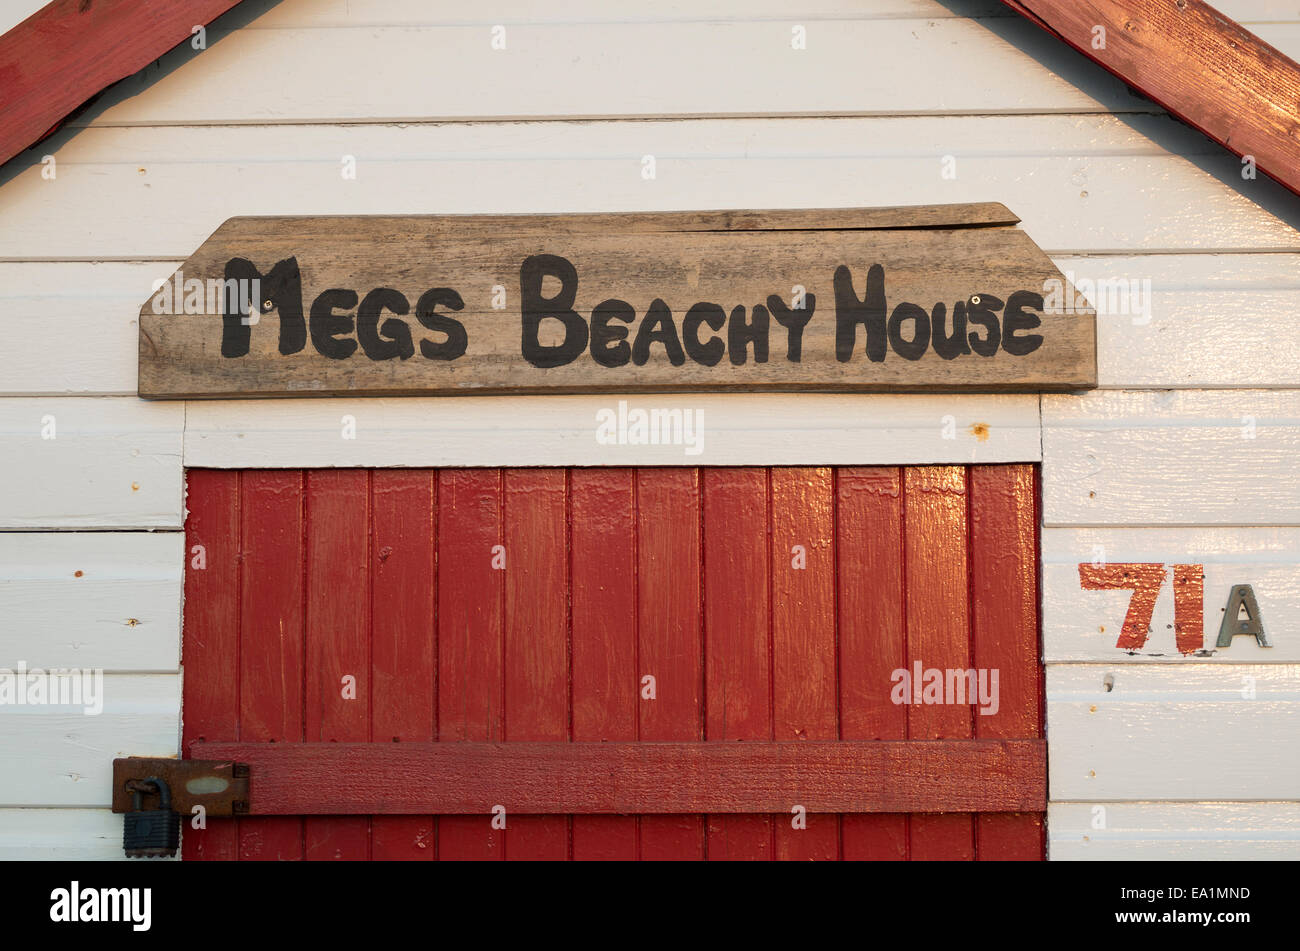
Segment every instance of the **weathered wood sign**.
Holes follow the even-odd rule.
[[[275,217],[230,219],[141,307],[139,396],[151,398],[690,390],[884,390],[1063,391],[1096,386],[1095,314],[1001,204],[994,203],[876,209],[527,216]]]

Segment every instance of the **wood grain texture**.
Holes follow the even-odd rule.
[[[970,735],[970,705],[944,711],[964,717],[967,734],[948,743],[906,736],[907,710],[890,697],[907,635],[886,609],[906,603],[902,555],[905,502],[899,481],[964,480],[965,468],[897,470],[652,468],[197,472],[191,518],[196,540],[226,524],[240,544],[217,546],[218,564],[193,575],[213,602],[195,629],[217,626],[244,673],[235,692],[225,656],[210,684],[199,666],[209,638],[194,641],[190,681],[237,712],[187,720],[187,751],[196,756],[195,729],[210,742],[247,743],[260,752],[317,750],[397,757],[396,772],[357,786],[367,795],[415,796],[402,806],[338,801],[331,810],[242,817],[231,857],[566,858],[622,859],[972,857],[972,813],[1041,812],[1041,802],[987,796],[1046,796],[1038,727],[1012,724],[987,742]],[[1024,545],[1006,545],[937,569],[963,579],[950,591],[915,593],[937,619],[963,610],[972,565],[999,576],[998,594],[1032,598],[1033,561]],[[987,494],[987,516],[1003,538],[1032,537],[1033,508],[1017,503],[1033,470],[1018,467],[1018,495]],[[927,820],[910,813],[916,794],[943,802],[939,824],[965,821],[965,845],[910,841]],[[1022,625],[999,634],[981,625],[972,634],[1032,662],[1033,630]],[[914,515],[936,553],[952,521]],[[211,833],[191,839],[190,854],[221,855]],[[358,670],[355,700],[339,689],[344,671]],[[309,795],[334,796],[338,785],[305,782]],[[935,572],[913,553],[914,585]],[[1008,711],[1026,702],[1019,687],[1008,687]],[[325,774],[367,767],[317,762]],[[423,756],[450,765],[425,768]]]
[[[844,469],[837,471],[836,528],[838,643],[841,677],[839,696],[841,738],[846,740],[899,741],[908,739],[908,706],[893,703],[883,685],[892,683],[893,671],[907,668],[905,587],[903,573],[902,469],[881,467]],[[905,814],[850,814],[841,819],[842,854],[845,860],[904,860],[909,857],[910,817]]]
[[[1292,664],[1212,666],[1195,662],[1172,666],[1051,665],[1047,670],[1047,735],[1049,739],[1049,780],[1053,801],[1105,802],[1151,800],[1180,801],[1272,801],[1300,799],[1300,759],[1293,721],[1300,699],[1300,668]]]
[[[831,741],[733,743],[557,743],[249,744],[209,742],[195,745],[195,756],[248,762],[255,777],[249,814],[328,815],[437,812],[489,816],[492,803],[508,800],[514,812],[526,814],[726,813],[729,820],[765,813],[788,813],[792,790],[797,790],[809,812],[994,811],[1042,810],[1047,799],[1041,772],[1046,745],[1040,740],[968,740],[947,742],[865,742]],[[711,841],[726,833],[733,840],[761,828],[749,823],[726,831],[711,830]],[[369,782],[339,786],[331,777],[365,774]],[[759,849],[761,842],[731,842],[733,848]]]
[[[438,472],[438,521],[437,530],[438,570],[437,616],[438,658],[438,741],[445,742],[501,741],[504,733],[504,619],[505,571],[498,566],[510,564],[504,545],[502,472],[495,470],[445,470]],[[494,828],[485,817],[442,816],[438,818],[438,857],[453,860],[501,860],[505,854],[505,830]],[[505,554],[505,562],[497,561],[497,554]]]
[[[503,539],[506,559],[504,613],[504,739],[515,743],[571,740],[571,635],[569,605],[570,569],[569,474],[562,469],[522,469],[503,472]],[[547,815],[516,815],[528,811],[503,789],[488,807],[500,805],[505,809],[505,857],[512,860],[562,860],[570,857],[570,819],[565,813],[580,810],[550,809]]]
[[[370,596],[372,524],[370,489],[372,473],[359,470],[330,470],[308,474],[305,480],[303,583],[305,587],[305,647],[301,655],[305,692],[301,715],[304,740],[311,742],[354,742],[371,740],[371,680],[372,601]],[[303,824],[303,857],[309,860],[361,860],[370,858],[370,820],[366,815],[323,818],[309,816]]]
[[[1283,253],[1194,254],[1057,256],[1053,263],[1072,281],[1088,280],[1097,314],[1098,382],[1101,388],[1234,388],[1245,384],[1260,388],[1288,388],[1300,377],[1300,341],[1289,332],[1288,315],[1300,305],[1300,256]],[[76,262],[0,262],[0,307],[10,314],[12,359],[0,369],[0,395],[134,395],[137,386],[138,330],[137,303],[150,292],[152,280],[164,280],[176,269],[176,261]],[[1244,369],[1239,354],[1266,352],[1270,358]],[[1122,283],[1132,293],[1113,297]],[[53,350],[47,342],[54,334],[61,344]]]
[[[533,466],[898,464],[1036,461],[1042,457],[1038,398],[1021,394],[909,395],[903,394],[628,394],[627,407],[701,412],[699,455],[687,454],[688,445],[600,443],[596,440],[597,412],[618,409],[618,399],[593,396],[563,396],[292,400],[238,401],[198,401],[185,404],[185,464],[215,468],[327,466]],[[344,416],[355,419],[357,439],[342,439]]]
[[[102,0],[89,4],[74,0],[54,0],[0,37],[0,110],[6,119],[0,139],[0,165],[56,129],[71,112],[109,85],[132,74],[189,37],[193,26],[207,24],[235,5],[238,0],[188,0],[159,5],[131,0]]]
[[[240,638],[241,600],[240,575],[242,542],[241,521],[241,473],[232,471],[196,470],[187,474],[187,510],[185,528],[186,569],[184,576],[184,636],[182,642],[182,666],[193,674],[185,682],[181,754],[191,759],[190,746],[204,738],[242,737],[240,729]],[[181,855],[186,860],[235,860],[241,855],[239,819],[183,832]]]
[[[437,473],[429,470],[375,471],[371,484],[372,508],[372,621],[370,633],[373,701],[370,713],[372,735],[378,741],[432,741],[436,739],[437,682],[436,575]],[[437,818],[432,815],[372,818],[371,855],[376,860],[431,860],[436,857]]]
[[[914,219],[906,209],[596,216],[594,220],[510,217],[235,218],[226,222],[141,309],[139,394],[145,398],[540,393],[683,390],[1068,390],[1096,386],[1095,326],[1090,308],[1058,312],[1043,302],[1048,287],[1065,279],[999,204],[921,208]],[[189,296],[189,286],[222,288],[226,279],[261,281],[254,326],[234,290]],[[418,249],[439,248],[430,261]]]
[[[1085,5],[1062,0],[1006,0],[1009,5],[1187,123],[1240,156],[1251,156],[1260,169],[1300,195],[1300,141],[1295,120],[1296,101],[1300,94],[1300,65],[1202,0],[1095,0]],[[1093,41],[1099,26],[1105,30],[1105,41],[1098,45]]]
[[[96,668],[111,672],[175,672],[179,670],[181,591],[185,558],[184,537],[179,533],[28,533],[0,532],[0,613],[7,619],[0,632],[0,664],[25,660],[30,666]]]
[[[629,469],[578,470],[570,474],[571,491],[570,534],[572,629],[572,737],[576,742],[634,741],[638,739],[639,704],[637,596],[635,472]],[[636,816],[600,817],[574,815],[572,819],[572,857],[581,860],[631,860],[639,858],[640,822]]]
[[[1029,466],[977,466],[969,468],[970,617],[973,667],[999,673],[998,712],[973,716],[974,735],[980,738],[1041,736],[1043,720],[1038,606],[1040,598],[1036,587],[1026,583],[1023,566],[1039,561],[1037,479]],[[981,860],[1033,860],[1042,855],[1044,835],[1043,815],[1028,813],[981,815],[975,819],[976,856]]]
[[[1044,524],[1049,526],[1120,525],[1190,525],[1300,525],[1300,483],[1292,475],[1300,446],[1300,390],[1275,391],[1242,389],[1229,392],[1197,391],[1101,391],[1063,399],[1052,396],[1043,397],[1043,459]]]
[[[919,663],[923,669],[967,669],[973,666],[971,651],[969,577],[969,507],[966,469],[958,467],[930,467],[905,469],[902,486],[903,521],[906,527],[903,542],[907,666]],[[950,809],[941,815],[911,817],[909,832],[909,856],[916,860],[970,860],[976,857],[974,817]],[[914,703],[907,707],[909,739],[913,741],[973,737],[972,706],[949,703]]]
[[[1201,565],[1205,576],[1201,650],[1194,659],[1198,662],[1237,664],[1300,663],[1300,646],[1290,637],[1275,637],[1271,648],[1260,647],[1253,636],[1235,637],[1230,648],[1216,648],[1217,633],[1233,585],[1252,584],[1267,631],[1288,632],[1300,626],[1300,529],[1271,527],[1190,528],[1051,528],[1043,533],[1043,599],[1045,659],[1047,663],[1098,662],[1109,664],[1179,663],[1184,659],[1177,649],[1172,589],[1168,579],[1173,564],[1190,562]],[[1165,566],[1165,574],[1153,607],[1150,636],[1139,650],[1125,650],[1116,646],[1130,596],[1124,591],[1087,591],[1080,586],[1078,564],[1091,564],[1095,559],[1120,563],[1152,563]]]
[[[759,743],[774,740],[772,712],[773,673],[772,616],[769,532],[772,516],[769,472],[763,468],[707,470],[703,473],[703,532],[705,556],[703,568],[704,661],[706,698],[705,735],[709,740]],[[709,815],[707,820],[708,857],[712,860],[768,860],[774,857],[773,815]],[[760,812],[787,812],[793,803]]]
[[[836,564],[834,554],[834,472],[829,469],[773,468],[770,477],[771,507],[771,611],[773,736],[779,741],[823,741],[839,739],[839,672],[836,645]],[[835,816],[810,816],[798,826],[790,810],[803,802],[796,802],[773,819],[776,857],[782,860],[832,860],[840,857],[840,819]]]
[[[221,595],[238,603],[237,681],[238,729],[241,739],[256,742],[292,743],[309,738],[305,722],[306,644],[316,632],[308,627],[305,577],[308,498],[303,474],[296,471],[247,471],[240,473],[237,530],[239,544],[234,589]],[[297,817],[237,818],[239,860],[301,860],[304,856],[303,820]]]
[[[636,471],[635,497],[636,521],[639,739],[650,741],[699,741],[704,739],[705,683],[702,599],[703,527],[701,513],[702,475],[698,469],[641,468]],[[644,860],[699,860],[707,855],[705,816],[689,814],[673,816],[640,816],[640,857]],[[644,699],[644,677],[654,677],[654,700]]]

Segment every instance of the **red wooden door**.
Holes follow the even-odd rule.
[[[1038,659],[1036,470],[1028,465],[967,467],[841,468],[190,471],[184,646],[184,750],[196,743],[438,743],[803,741],[1039,739],[1042,735],[1042,669]],[[184,856],[193,859],[703,859],[974,859],[1043,857],[1042,812],[808,814],[803,829],[793,813],[688,815],[513,815],[499,829],[489,815],[249,816],[185,830]],[[919,669],[997,671],[996,703],[929,702],[897,685]]]

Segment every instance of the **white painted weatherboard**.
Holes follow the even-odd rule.
[[[185,407],[178,402],[150,403],[132,397],[118,398],[25,397],[0,399],[0,485],[0,529],[139,528],[181,528],[183,479],[180,450]]]
[[[1300,664],[1214,665],[1200,663],[1179,665],[1050,665],[1047,670],[1048,780],[1051,800],[1095,803],[1146,800],[1185,801],[1259,801],[1300,799],[1300,733],[1295,726],[1300,713]]]
[[[177,261],[137,262],[0,262],[0,310],[7,332],[6,359],[0,367],[0,396],[135,394],[139,347],[137,322],[140,307],[150,296],[153,279],[168,279],[179,265]]]
[[[1213,662],[1218,663],[1300,663],[1300,641],[1293,634],[1300,630],[1300,528],[1267,527],[1195,528],[1111,528],[1046,528],[1042,533],[1042,608],[1045,662],[1098,662],[1112,664]],[[1148,642],[1136,653],[1115,646],[1133,591],[1129,590],[1085,590],[1080,585],[1079,564],[1104,563],[1156,563],[1166,565],[1166,580],[1156,601]],[[1167,574],[1175,563],[1204,565],[1204,650],[1210,656],[1183,657],[1175,643],[1172,587]],[[1262,648],[1253,636],[1235,636],[1230,648],[1216,648],[1219,627],[1232,588],[1240,584],[1252,585],[1272,648]]]
[[[28,860],[41,861],[126,861],[123,849],[123,818],[106,809],[62,808],[0,808],[0,861]]]
[[[1093,391],[1084,395],[1042,396],[1044,525],[1300,525],[1300,390],[1174,391]]]
[[[1050,803],[1048,810],[1049,855],[1055,860],[1300,860],[1300,802],[1232,803],[1183,803],[1127,802],[1099,804],[1077,803]]]
[[[1295,198],[1271,181],[1252,181],[1249,196],[1233,180],[1235,160],[1217,146],[1164,116],[1050,116],[704,120],[317,126],[92,128],[80,131],[58,150],[58,183],[41,180],[39,164],[25,168],[0,190],[0,258],[172,258],[189,256],[225,219],[235,215],[631,211],[718,208],[846,207],[1004,200],[1039,246],[1052,253],[1199,250],[1300,250]],[[347,154],[357,158],[355,181],[341,177]],[[641,177],[646,154],[656,156],[654,180]],[[956,157],[956,178],[943,178],[944,156]]]
[[[438,398],[198,401],[188,402],[184,464],[193,467],[312,467],[731,465],[860,465],[1036,461],[1040,452],[1037,397],[1028,395],[910,396],[875,394],[623,394],[606,396],[451,397]],[[622,445],[597,442],[597,413],[607,409],[617,414],[620,400],[629,408],[691,410],[702,427],[699,454],[688,453],[685,445]],[[343,438],[346,417],[355,419],[355,438]]]
[[[1159,108],[1077,54],[1055,48],[1058,41],[1024,18],[872,18],[865,4],[860,13],[833,20],[803,21],[793,8],[784,19],[662,20],[643,16],[628,22],[593,9],[599,20],[560,20],[544,15],[506,24],[490,19],[469,23],[374,24],[267,27],[260,21],[236,33],[214,26],[201,57],[183,47],[165,60],[166,75],[140,74],[109,94],[110,106],[77,121],[107,125],[385,121],[693,116],[700,115],[966,114],[1118,111],[1151,112]]]
[[[81,707],[0,705],[0,807],[45,806],[109,807],[112,795],[112,759],[127,756],[175,757],[179,748],[180,704],[180,676],[175,674],[137,675],[108,674],[103,677],[104,707],[98,716],[87,715]]]
[[[180,618],[183,578],[184,538],[181,532],[60,532],[28,533],[0,532],[0,661],[0,667],[11,668],[21,660],[31,667],[99,668],[108,671],[157,672],[179,670]]]
[[[1300,336],[1295,329],[1295,314],[1300,312],[1300,254],[1182,254],[1119,256],[1057,257],[1054,263],[1074,284],[1083,279],[1093,289],[1088,298],[1097,306],[1098,377],[1101,388],[1286,388],[1300,386]]]

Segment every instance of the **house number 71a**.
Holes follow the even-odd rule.
[[[1137,650],[1143,647],[1149,634],[1154,607],[1166,574],[1165,564],[1159,563],[1132,563],[1099,565],[1083,563],[1078,565],[1081,587],[1088,590],[1129,589],[1132,593],[1116,647],[1128,650]],[[1203,647],[1204,585],[1203,564],[1177,564],[1171,566],[1174,601],[1174,623],[1177,650],[1188,655]]]

